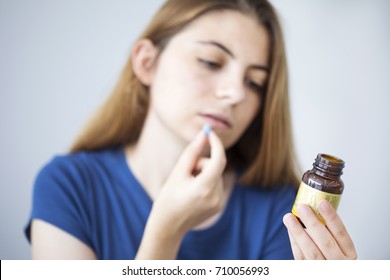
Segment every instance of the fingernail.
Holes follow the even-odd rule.
[[[330,207],[329,203],[325,200],[321,200],[323,201],[320,201],[319,206],[320,209],[325,212],[329,211]]]
[[[211,125],[206,123],[205,125],[204,123],[203,130],[204,134],[207,136],[209,135],[212,129]]]
[[[285,215],[283,220],[286,226],[288,225],[289,226],[293,226],[295,223],[295,219],[293,215],[286,214],[288,215]]]
[[[304,204],[301,204],[297,206],[297,211],[299,215],[299,216],[303,216],[307,215],[308,211],[309,211],[309,207],[308,206]]]

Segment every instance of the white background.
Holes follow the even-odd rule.
[[[31,207],[31,195],[34,178],[41,167],[56,154],[65,153],[85,122],[110,93],[136,39],[163,0],[133,1],[100,1],[0,0],[0,222],[0,259],[30,259],[29,247],[23,232]],[[310,168],[317,153],[326,152],[340,157],[346,161],[344,180],[346,186],[339,211],[355,242],[360,259],[390,259],[389,217],[390,209],[390,188],[387,184],[390,164],[390,114],[388,109],[390,81],[390,21],[388,17],[390,1],[340,0],[272,0],[279,12],[285,33],[289,64],[292,116],[297,153],[303,171]]]
[[[232,279],[239,280],[270,279],[287,279],[293,275],[300,280],[325,280],[334,279],[336,275],[341,279],[352,279],[364,277],[379,280],[388,280],[390,260],[328,261],[310,261],[276,260],[272,261],[242,260],[187,260],[131,261],[122,260],[100,261],[47,261],[7,260],[2,262],[2,269],[1,273],[2,279],[11,280],[29,279],[34,280],[57,280],[80,279],[109,280],[124,279],[139,280],[176,279],[183,280],[187,279],[218,280]],[[252,269],[263,272],[251,274]],[[122,275],[124,270],[127,275]]]

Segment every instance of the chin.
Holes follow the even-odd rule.
[[[238,139],[237,137],[232,137],[232,136],[225,133],[219,133],[217,130],[216,133],[220,138],[222,142],[225,149],[226,150],[230,148],[237,143]]]
[[[237,140],[233,141],[226,141],[226,144],[225,141],[222,141],[224,145],[225,150],[229,149],[230,148],[236,144],[237,142]]]

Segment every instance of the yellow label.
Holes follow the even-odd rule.
[[[317,216],[322,223],[325,224],[324,220],[321,216],[317,208],[318,203],[322,200],[328,200],[332,206],[337,210],[341,198],[341,194],[333,194],[321,191],[316,189],[309,186],[303,182],[301,182],[298,191],[292,210],[292,212],[296,217],[300,217],[299,216],[296,210],[297,206],[301,204],[306,204],[310,206]]]

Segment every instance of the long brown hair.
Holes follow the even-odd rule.
[[[271,41],[270,70],[264,102],[253,122],[236,144],[227,151],[229,165],[243,172],[239,182],[246,185],[254,185],[266,187],[282,184],[298,185],[299,181],[297,173],[299,171],[293,147],[288,91],[287,64],[282,31],[275,11],[268,1],[264,0],[168,0],[156,14],[140,38],[146,38],[151,40],[161,53],[169,40],[191,22],[202,15],[211,11],[224,10],[235,10],[254,17],[267,29]],[[83,151],[89,151],[135,143],[140,135],[147,112],[149,103],[148,89],[137,78],[132,69],[131,56],[128,61],[112,94],[99,110],[72,146],[71,152]]]

